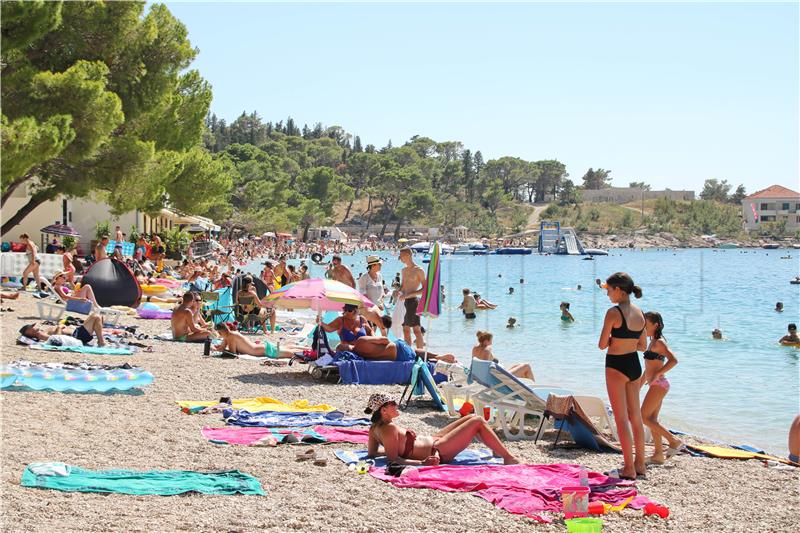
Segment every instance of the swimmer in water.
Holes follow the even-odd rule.
[[[795,323],[790,323],[788,326],[788,334],[782,337],[779,342],[782,344],[788,344],[792,345],[796,344],[800,344],[800,338],[797,333],[797,327]]]
[[[723,338],[721,330],[717,328],[715,328],[712,332],[712,338],[715,340],[722,340]]]
[[[508,289],[508,293],[509,295],[513,295],[514,293],[514,289],[513,287],[509,287]]]
[[[775,308],[775,312],[783,312],[784,308],[784,307],[783,303],[779,301],[778,303],[777,301]]]
[[[508,322],[506,326],[506,328],[510,328],[509,329],[517,327],[517,322],[516,318],[512,317],[509,317]]]
[[[525,284],[523,283],[525,282],[523,278],[520,278],[520,279],[519,283],[521,284]]]
[[[570,306],[569,302],[561,302],[560,306],[561,314],[561,320],[568,323],[576,321],[569,311]]]
[[[579,283],[576,288],[576,290],[580,291],[581,289],[582,291],[582,287]]]

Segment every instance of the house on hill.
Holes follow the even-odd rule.
[[[758,229],[760,223],[786,221],[786,229],[793,231],[800,228],[800,193],[779,185],[773,185],[748,196],[742,200],[742,213],[745,229],[749,231]]]

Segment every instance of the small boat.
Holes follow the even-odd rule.
[[[776,243],[769,243],[762,245],[763,250],[764,249],[779,249],[780,247],[780,245]]]
[[[528,255],[532,254],[532,249],[528,248],[520,247],[504,247],[496,249],[495,253],[499,255]]]
[[[461,244],[451,252],[455,255],[485,255],[488,251],[486,246],[480,243],[472,243],[468,244]]]
[[[800,249],[800,244],[793,244],[792,247],[794,249]]]
[[[600,249],[588,248],[584,248],[585,253],[590,256],[605,256],[609,255],[608,251]]]
[[[723,249],[738,249],[740,245],[730,242],[732,243],[723,243],[719,245],[718,244],[718,248]]]
[[[790,279],[790,284],[799,285],[800,285],[800,276],[798,276],[791,280]]]

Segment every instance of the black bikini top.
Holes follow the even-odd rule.
[[[611,337],[621,339],[639,339],[641,335],[644,330],[644,328],[637,331],[633,331],[628,328],[626,320],[624,314],[619,306],[615,306],[620,313],[622,320],[622,325],[619,327],[611,329]]]

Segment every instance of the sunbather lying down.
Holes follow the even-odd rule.
[[[337,351],[352,351],[364,359],[384,361],[414,361],[417,355],[423,356],[425,350],[414,349],[402,340],[391,342],[388,338],[379,336],[361,336],[351,343],[340,343],[337,347]],[[438,355],[429,351],[427,354],[428,359],[432,361],[456,362],[455,356],[451,354],[446,354]]]
[[[468,415],[448,425],[431,436],[418,435],[411,430],[399,426],[393,421],[399,416],[398,405],[392,398],[384,394],[374,394],[369,398],[366,413],[371,415],[371,426],[369,432],[368,453],[371,458],[384,451],[389,461],[407,465],[421,465],[434,466],[452,461],[458,453],[467,448],[474,438],[479,439],[490,448],[495,456],[502,457],[505,464],[516,464],[520,462],[509,452],[483,418],[475,415]]]
[[[215,328],[223,340],[222,344],[218,345],[217,350],[226,351],[237,354],[268,357],[273,359],[284,358],[291,358],[296,352],[302,352],[305,348],[299,345],[291,345],[283,346],[278,350],[277,345],[267,340],[262,344],[256,344],[240,333],[232,330],[224,323],[220,323]]]

